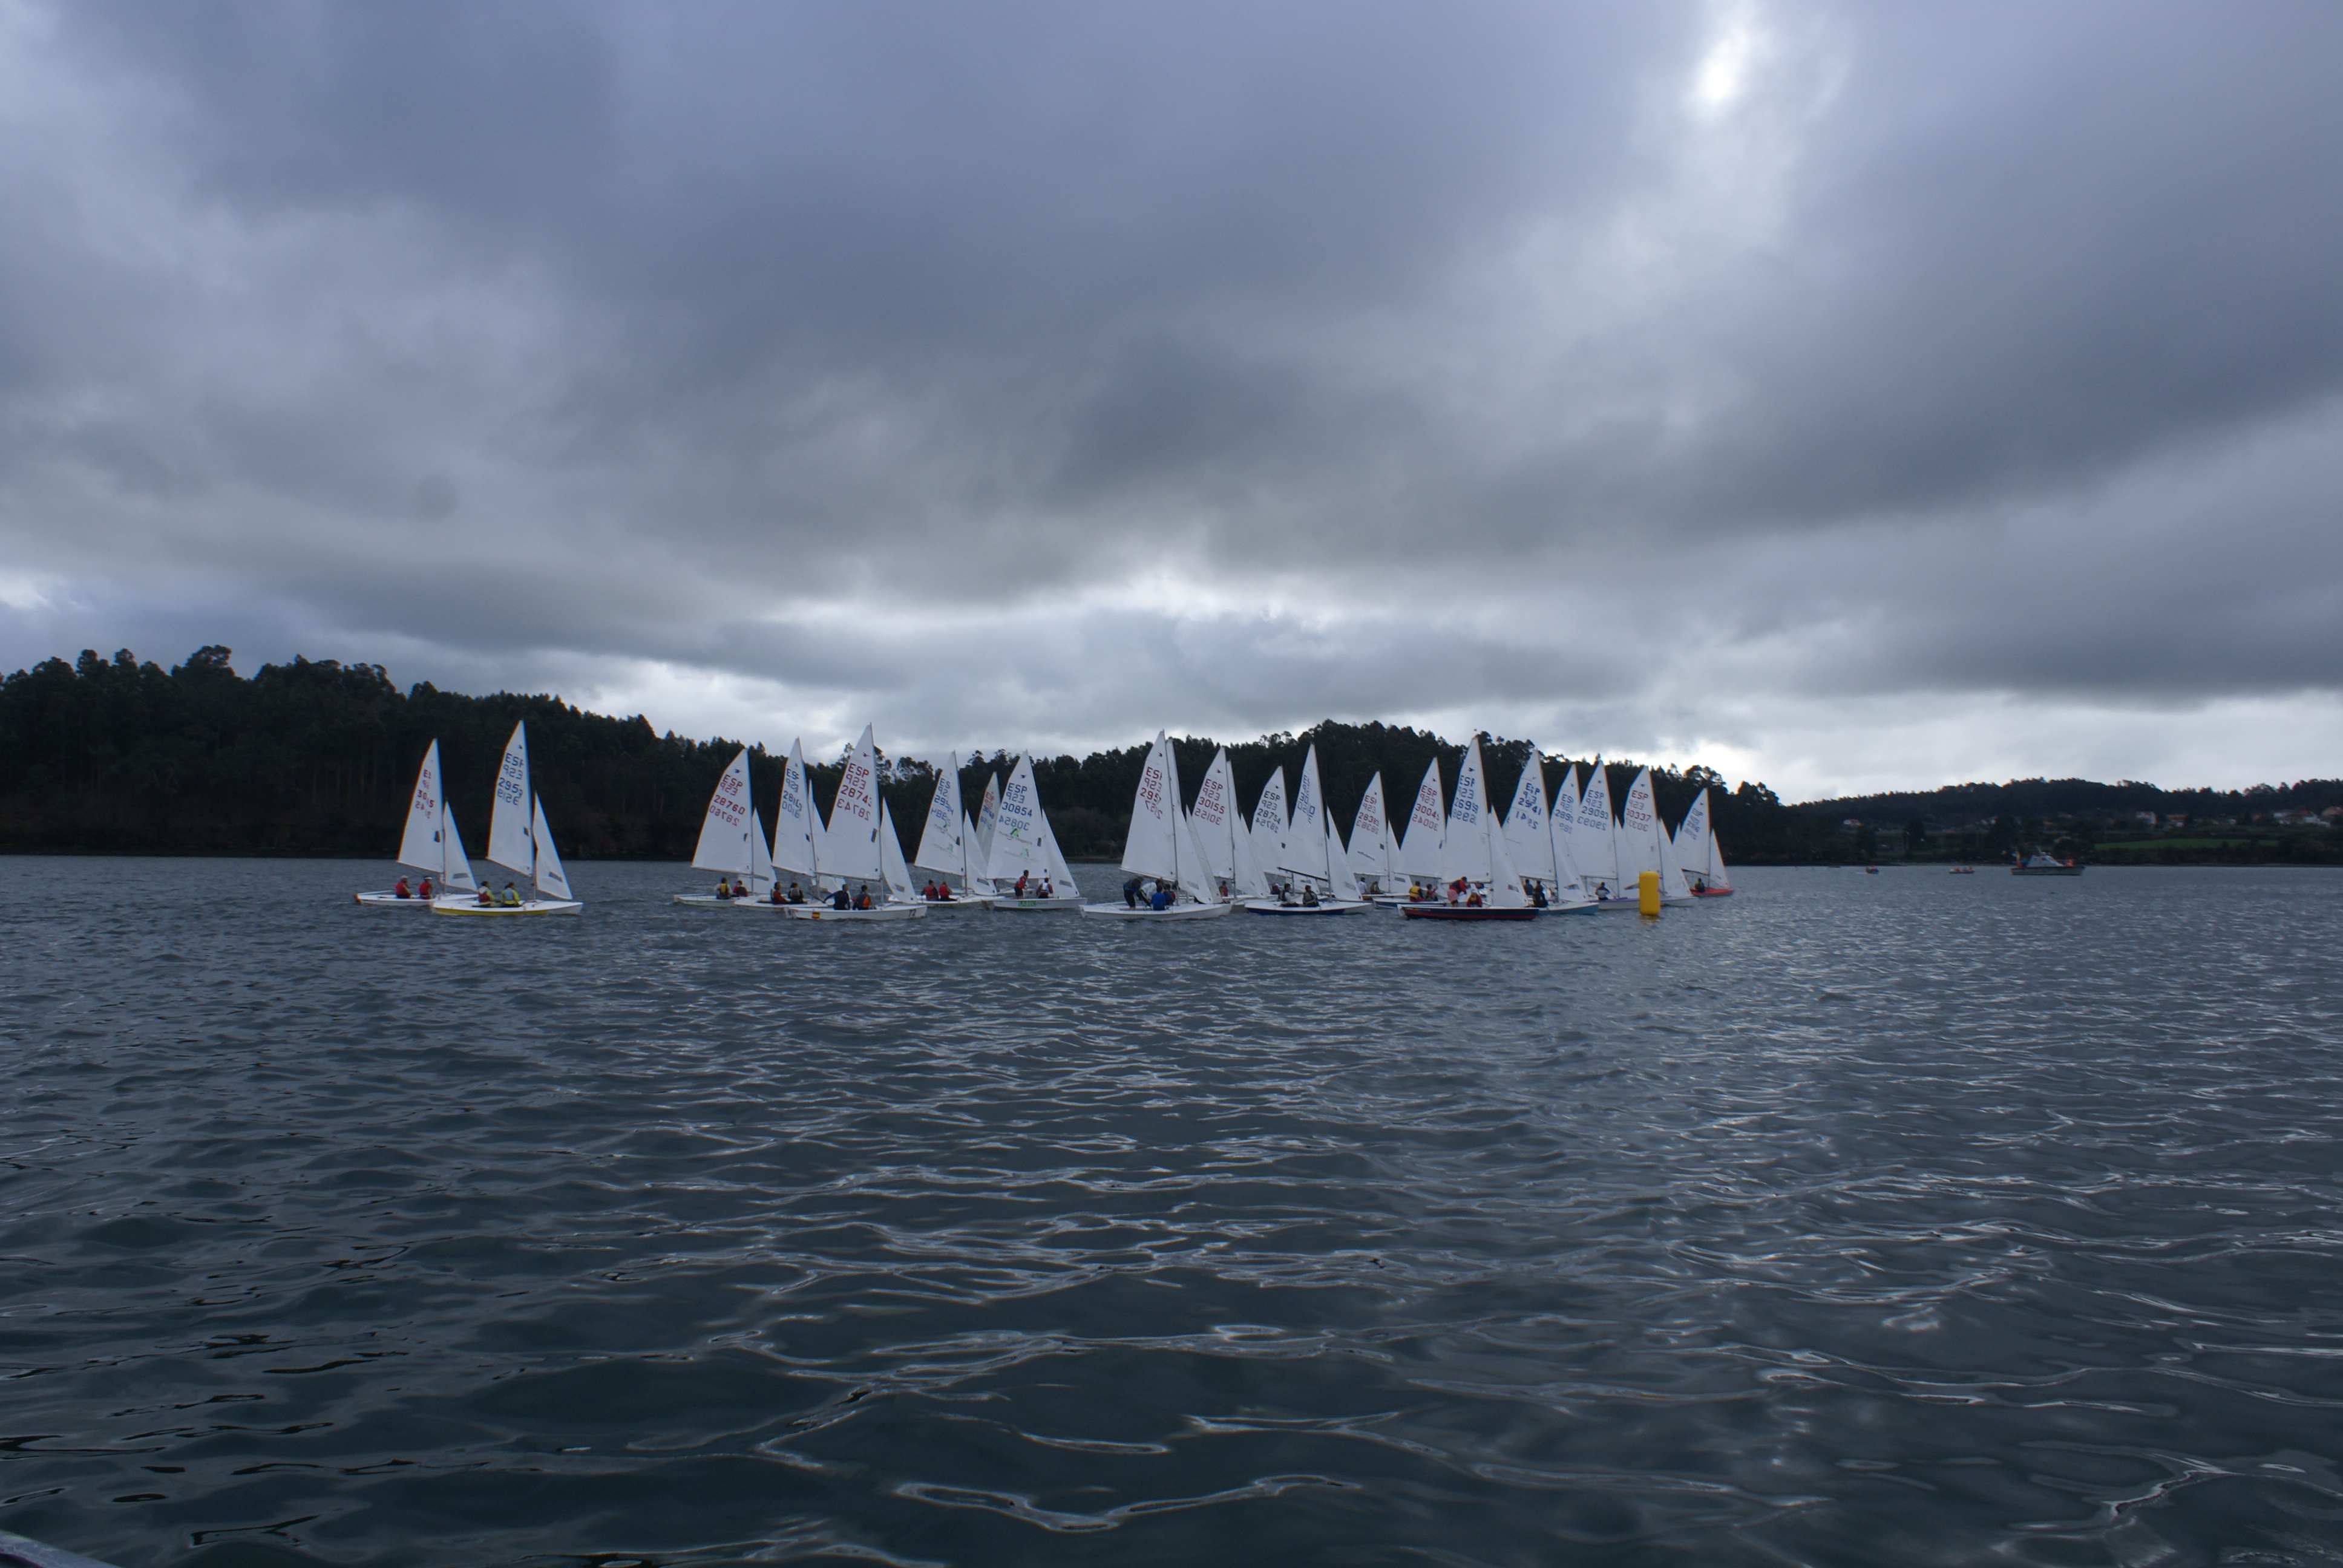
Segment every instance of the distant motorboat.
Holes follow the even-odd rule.
[[[2086,869],[2083,865],[2071,861],[2061,861],[2054,857],[2037,850],[2035,854],[2011,867],[2012,875],[2020,876],[2080,876]]]

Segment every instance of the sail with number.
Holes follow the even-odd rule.
[[[1592,768],[1573,832],[1572,853],[1589,894],[1599,899],[1617,899],[1628,896],[1622,880],[1616,841],[1616,827],[1612,814],[1606,769],[1598,757]]]
[[[1400,872],[1413,880],[1429,884],[1441,880],[1446,821],[1438,759],[1434,758],[1428,767],[1411,808],[1405,835],[1400,845]]]
[[[818,879],[823,871],[820,851],[823,836],[820,814],[811,795],[800,742],[793,741],[778,802],[771,859],[777,869]]]
[[[1232,773],[1224,748],[1217,751],[1202,781],[1190,815],[1202,853],[1217,880],[1225,882],[1237,898],[1266,897],[1269,889],[1254,858],[1251,832],[1237,805]]]
[[[438,745],[435,739],[420,766],[402,836],[397,862],[426,871],[445,890],[473,890],[476,885],[445,795]]]
[[[1701,789],[1676,830],[1674,841],[1675,856],[1694,890],[1723,892],[1733,887],[1714,832],[1708,787]]]
[[[711,797],[691,863],[694,868],[745,875],[754,879],[760,834],[752,828],[748,750],[742,748],[719,779]]]
[[[530,786],[524,721],[517,723],[503,754],[495,788],[487,857],[492,862],[526,876],[534,876],[536,856],[530,833],[532,796]]]
[[[1565,890],[1578,885],[1583,895],[1586,885],[1575,850],[1575,831],[1583,793],[1580,772],[1574,763],[1556,790],[1549,814],[1549,828],[1559,885]]]
[[[1624,796],[1617,836],[1617,865],[1623,895],[1634,890],[1641,873],[1647,870],[1658,875],[1664,871],[1660,849],[1662,839],[1649,768],[1641,769]]]
[[[961,804],[958,753],[950,753],[946,769],[940,772],[920,840],[911,863],[920,869],[961,879],[964,885],[971,887],[981,878],[981,865],[972,865],[971,828]]]
[[[1555,869],[1544,783],[1543,755],[1534,743],[1529,748],[1529,754],[1503,820],[1502,830],[1510,859],[1520,874],[1535,879],[1550,891],[1561,880]]]
[[[1251,820],[1252,847],[1256,862],[1266,877],[1282,868],[1288,819],[1283,770],[1282,767],[1273,769],[1256,802]]]
[[[1046,875],[1059,897],[1072,897],[1078,891],[1039,799],[1030,754],[1021,754],[1006,785],[1001,789],[988,873],[996,883],[1013,883],[1021,873],[1029,877],[1029,888]]]
[[[1379,770],[1371,779],[1354,817],[1348,853],[1350,868],[1355,877],[1386,889],[1397,873],[1392,849],[1384,804],[1382,777]]]
[[[1488,883],[1493,874],[1487,848],[1493,835],[1481,752],[1476,736],[1466,747],[1453,796],[1450,803],[1442,861],[1441,880],[1451,883],[1460,878],[1474,883]]]
[[[1216,877],[1196,841],[1187,815],[1182,807],[1176,761],[1164,733],[1160,731],[1144,761],[1135,792],[1131,822],[1121,863],[1123,871],[1176,887],[1179,896],[1198,904],[1220,902]]]
[[[1291,812],[1284,835],[1283,853],[1278,864],[1281,869],[1317,883],[1332,885],[1332,871],[1327,849],[1328,824],[1314,745],[1308,749],[1302,767],[1297,774]]]
[[[880,843],[880,801],[875,769],[875,747],[872,729],[869,725],[842,759],[840,782],[830,809],[821,849],[821,870],[830,876],[850,879],[879,880],[884,876]]]

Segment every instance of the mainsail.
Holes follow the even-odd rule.
[[[969,870],[965,812],[961,809],[957,753],[948,755],[948,767],[939,773],[920,840],[911,864],[923,869],[965,879]]]
[[[817,879],[822,870],[819,852],[822,827],[809,790],[800,742],[793,741],[778,802],[772,854],[773,863],[778,869]]]
[[[1322,792],[1313,744],[1309,748],[1296,781],[1292,811],[1284,836],[1283,854],[1278,863],[1281,869],[1331,886],[1333,873],[1327,849],[1329,822],[1323,808]]]
[[[1595,898],[1616,899],[1628,896],[1623,886],[1617,849],[1615,824],[1612,815],[1606,770],[1598,757],[1592,768],[1573,832],[1572,853],[1588,893]]]
[[[517,723],[504,752],[496,783],[487,858],[494,863],[526,876],[534,877],[536,855],[530,831],[533,796],[530,788],[524,721]]]
[[[830,809],[826,836],[821,845],[822,872],[835,877],[876,880],[884,877],[880,840],[880,805],[875,771],[875,747],[872,729],[869,725],[842,760],[840,780]]]
[[[998,825],[994,833],[987,873],[996,882],[1013,882],[1021,873],[1029,876],[1029,886],[1047,875],[1060,897],[1071,897],[1079,890],[1055,840],[1046,815],[1040,803],[1029,753],[1021,754],[1000,798]]]
[[[1266,897],[1268,890],[1252,853],[1252,835],[1237,806],[1232,774],[1224,748],[1216,752],[1202,780],[1191,817],[1201,851],[1215,878],[1227,883],[1237,898]]]
[[[751,841],[762,836],[752,831],[748,750],[744,746],[725,770],[713,791],[691,863],[697,869],[753,876],[758,856]]]
[[[1380,771],[1372,776],[1355,815],[1349,848],[1349,863],[1354,876],[1385,886],[1398,874],[1392,851]]]
[[[1430,763],[1412,805],[1408,824],[1400,849],[1400,872],[1412,879],[1429,883],[1441,879],[1446,819],[1437,757]]]
[[[445,872],[445,859],[440,831],[444,813],[439,769],[438,743],[436,739],[429,746],[420,766],[397,858],[397,863],[437,874]]]
[[[1282,768],[1274,769],[1258,798],[1251,821],[1252,846],[1255,861],[1264,873],[1283,867],[1288,823],[1283,772]]]
[[[1132,817],[1121,869],[1127,872],[1169,883],[1194,903],[1220,902],[1214,870],[1202,855],[1182,807],[1175,759],[1163,732],[1160,732],[1144,763],[1135,792]]]

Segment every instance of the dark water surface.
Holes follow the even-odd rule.
[[[2343,876],[2099,868],[2079,881],[1753,869],[1735,900],[1665,914],[1447,930],[1374,917],[1131,929],[1068,917],[977,917],[847,930],[667,905],[679,868],[578,864],[582,919],[490,924],[360,910],[342,900],[376,869],[344,863],[13,860],[1,865],[0,1525],[123,1564],[714,1563],[820,1557],[930,1563],[2335,1563],[2343,1553]]]

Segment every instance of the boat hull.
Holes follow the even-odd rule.
[[[434,900],[411,895],[402,898],[390,890],[357,892],[354,896],[355,902],[361,907],[373,908],[429,908]]]
[[[2087,868],[2080,866],[2035,867],[2020,865],[2010,868],[2013,875],[2026,877],[2080,877]]]
[[[1455,906],[1426,903],[1403,906],[1401,912],[1405,919],[1463,921],[1523,921],[1535,919],[1541,912],[1536,907],[1503,908],[1489,906]]]
[[[1086,917],[1139,921],[1189,920],[1214,919],[1232,913],[1237,906],[1228,903],[1175,905],[1161,910],[1144,907],[1133,908],[1121,904],[1083,904],[1081,912]]]
[[[1333,916],[1362,912],[1374,906],[1366,901],[1326,900],[1313,905],[1282,904],[1273,900],[1252,900],[1245,901],[1242,907],[1250,912],[1261,915],[1282,917]]]
[[[1072,912],[1083,908],[1083,900],[1078,896],[1049,899],[1032,898],[1019,898],[1011,893],[995,897],[988,906],[997,912],[1026,913],[1045,912]]]
[[[868,923],[924,918],[928,911],[923,904],[897,904],[890,903],[865,910],[860,909],[839,910],[827,905],[782,905],[791,919],[840,923]]]
[[[923,905],[930,913],[941,915],[960,912],[979,912],[988,910],[995,900],[989,895],[956,896],[950,900],[922,900]]]
[[[472,899],[436,899],[430,906],[435,913],[459,917],[500,918],[538,915],[576,915],[583,910],[582,900],[529,900],[517,905],[480,904]]]
[[[1735,890],[1729,888],[1719,888],[1697,889],[1692,890],[1691,897],[1694,899],[1712,899],[1730,897]]]

